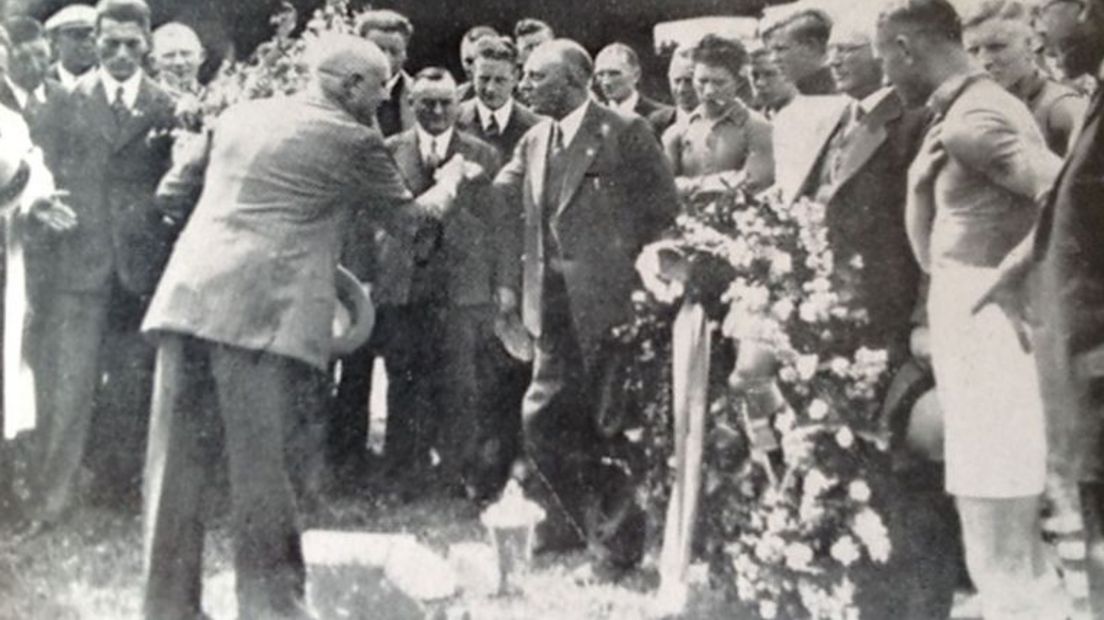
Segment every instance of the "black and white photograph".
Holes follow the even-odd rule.
[[[46,0],[0,1],[0,620],[1104,620],[1104,0]]]

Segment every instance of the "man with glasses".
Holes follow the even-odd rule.
[[[78,78],[94,67],[98,61],[94,34],[96,18],[96,12],[93,7],[83,4],[73,4],[58,11],[45,22],[46,31],[51,40],[57,60],[49,72],[49,77],[57,81],[64,87],[71,90]]]

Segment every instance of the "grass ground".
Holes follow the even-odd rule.
[[[91,508],[82,511],[69,524],[13,546],[10,533],[0,532],[0,620],[123,620],[139,617],[141,594],[141,524],[138,515],[104,508]],[[586,561],[582,554],[538,558],[533,570],[521,584],[522,595],[505,598],[467,592],[436,607],[451,617],[462,617],[465,611],[472,620],[553,619],[637,619],[647,617],[654,578],[652,571],[644,570],[631,574],[616,584],[577,583],[572,573]],[[464,500],[430,499],[407,504],[352,500],[335,501],[304,518],[304,526],[413,534],[423,543],[444,556],[452,543],[486,541],[476,510]],[[216,620],[236,618],[229,540],[226,528],[217,517],[207,540],[204,573],[204,609]],[[728,618],[716,600],[706,596],[692,613],[691,618]]]

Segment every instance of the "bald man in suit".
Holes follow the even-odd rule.
[[[523,430],[528,466],[526,485],[550,513],[538,530],[539,547],[548,550],[579,547],[589,540],[592,549],[600,550],[604,566],[623,568],[635,564],[642,555],[643,514],[633,501],[632,480],[622,471],[602,463],[617,437],[602,434],[595,419],[596,388],[611,328],[631,318],[631,291],[639,284],[633,263],[643,245],[655,239],[673,220],[678,204],[674,182],[649,123],[638,115],[626,116],[591,101],[588,93],[594,65],[585,50],[572,40],[553,40],[535,49],[526,63],[522,89],[536,112],[550,116],[527,133],[495,182],[519,222],[509,237],[508,256],[525,255],[512,280],[520,289],[520,308],[526,328],[536,337],[534,372],[523,408]]]
[[[238,615],[243,618],[310,618],[302,603],[305,577],[294,496],[284,458],[287,421],[297,418],[320,374],[328,368],[336,299],[334,279],[344,230],[353,214],[378,221],[402,239],[412,239],[424,222],[442,217],[451,207],[464,174],[473,172],[458,158],[438,170],[438,183],[414,200],[372,122],[389,76],[386,58],[373,43],[348,35],[326,35],[309,51],[311,83],[303,95],[247,102],[227,110],[214,129],[209,149],[198,161],[181,161],[163,184],[162,204],[187,198],[202,181],[200,200],[180,237],[143,323],[143,331],[157,342],[157,366],[144,492],[145,617],[154,620],[201,618],[202,498],[214,456],[209,439],[222,426],[229,466]]]

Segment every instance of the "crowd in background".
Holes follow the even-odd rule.
[[[1104,572],[1092,552],[1100,544],[1099,427],[1101,221],[1091,212],[1104,196],[1099,86],[1104,56],[1104,3],[1097,0],[914,0],[834,15],[802,2],[763,21],[753,42],[703,32],[669,57],[669,93],[641,93],[641,51],[613,41],[593,55],[536,18],[521,19],[510,34],[475,25],[460,40],[461,77],[438,67],[407,67],[406,52],[416,27],[395,10],[362,13],[355,32],[368,51],[346,41],[311,59],[313,108],[289,109],[286,124],[262,106],[219,119],[199,167],[173,157],[177,110],[203,93],[201,39],[183,23],[152,26],[143,0],[102,0],[96,8],[74,3],[44,22],[9,16],[0,32],[0,133],[22,125],[60,191],[26,208],[27,291],[34,317],[27,330],[40,421],[33,435],[33,497],[21,508],[1,470],[0,511],[25,514],[28,535],[58,526],[84,501],[137,504],[146,466],[147,609],[192,609],[194,566],[167,558],[197,553],[190,505],[204,492],[198,463],[218,455],[179,437],[208,434],[226,446],[232,493],[254,498],[236,513],[243,609],[298,609],[302,558],[273,542],[294,533],[294,505],[359,493],[442,494],[486,503],[514,476],[550,512],[537,546],[543,551],[589,545],[619,570],[640,561],[644,524],[630,474],[607,466],[622,429],[597,428],[594,412],[609,360],[607,332],[630,316],[636,253],[674,221],[680,199],[728,185],[826,204],[829,241],[837,255],[863,256],[855,293],[870,315],[855,344],[887,349],[898,377],[890,392],[917,394],[933,382],[942,413],[943,446],[907,445],[923,463],[902,476],[891,522],[908,598],[896,618],[949,615],[959,541],[987,618],[1062,618],[1059,574],[1093,614],[1103,613]],[[372,337],[362,346],[331,361],[321,328],[296,313],[333,306],[328,258],[339,261],[370,288],[377,314]],[[387,373],[387,425],[382,457],[368,450],[368,402],[380,358]],[[1053,564],[1040,537],[1044,496],[1056,518],[1048,528],[1089,548]],[[322,263],[240,236],[261,232],[267,240],[303,235]],[[372,131],[357,144],[328,127],[332,107]],[[885,423],[908,436],[917,409],[889,398]],[[223,430],[185,421],[174,412],[213,409],[222,408]],[[323,213],[345,200],[367,205],[340,221]],[[276,217],[282,207],[310,204],[309,221]],[[379,205],[394,203],[415,225],[377,216]],[[235,376],[248,386],[295,385],[262,394],[233,388]],[[278,179],[250,184],[259,162]],[[269,409],[280,413],[274,430],[256,422]],[[265,160],[293,144],[303,155]]]

